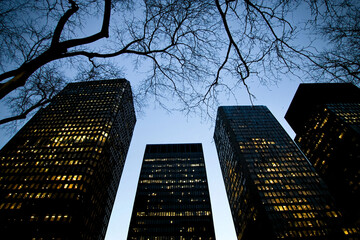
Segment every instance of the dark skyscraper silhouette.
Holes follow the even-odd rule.
[[[238,239],[344,239],[344,234],[341,228],[341,215],[335,208],[331,197],[325,184],[305,157],[268,109],[264,106],[231,106],[218,108],[214,137],[225,185]]]
[[[327,184],[332,195],[334,196],[347,224],[357,226],[359,232],[360,220],[360,109],[360,89],[353,84],[345,83],[328,83],[326,84],[300,84],[286,115],[285,118],[296,133],[295,141]],[[349,235],[353,233],[354,229],[349,229]]]
[[[164,144],[159,145],[147,145],[145,152],[138,185],[128,236],[128,240],[137,239],[168,240],[172,239],[176,240],[199,239],[215,239],[211,207],[204,161],[202,146],[201,144]]]
[[[130,85],[125,79],[110,80],[75,83],[68,84],[52,101],[46,108],[40,110],[5,146],[0,152],[1,165],[0,172],[0,239],[103,239],[105,234],[133,131],[136,120],[134,110]]]

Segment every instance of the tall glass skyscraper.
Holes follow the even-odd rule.
[[[354,85],[349,83],[317,83],[315,84],[300,84],[298,89],[286,114],[285,118],[296,133],[295,141],[296,142],[328,186],[331,193],[335,198],[340,209],[343,213],[345,222],[349,225],[348,235],[358,234],[358,238],[360,238],[360,142],[360,89]]]
[[[2,239],[30,239],[34,240],[47,239],[103,239],[105,234],[133,131],[136,120],[134,110],[130,85],[125,79],[72,83],[67,85],[52,101],[48,106],[38,112],[5,146],[0,152],[0,233]]]
[[[147,145],[145,152],[142,166],[128,235],[128,239],[145,240],[149,239],[154,240],[176,240],[199,239],[206,240],[215,239],[211,207],[203,153],[201,144],[162,144],[158,145]]]
[[[228,106],[218,108],[214,137],[225,185],[238,239],[343,239],[344,235],[341,228],[341,215],[335,208],[331,197],[325,184],[305,157],[271,113],[265,106]]]

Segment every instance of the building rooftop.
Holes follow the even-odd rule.
[[[294,97],[285,116],[285,118],[289,124],[296,133],[300,130],[306,120],[314,109],[318,106],[322,104],[329,103],[345,103],[360,102],[360,89],[351,83],[304,83],[299,85]]]

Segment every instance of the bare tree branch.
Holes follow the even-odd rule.
[[[70,5],[71,3],[71,8],[67,10],[63,16],[60,19],[54,31],[54,34],[52,40],[51,47],[54,47],[59,44],[60,37],[66,23],[73,14],[78,11],[79,8],[77,4],[73,1],[69,0]]]
[[[49,100],[52,89],[48,89],[42,84],[36,85],[34,80],[50,66],[59,62],[63,63],[56,72],[74,70],[78,71],[74,80],[89,80],[98,77],[121,76],[121,71],[110,71],[112,62],[119,62],[119,69],[127,64],[122,63],[134,62],[134,71],[140,69],[144,74],[134,96],[153,96],[159,104],[170,111],[174,109],[189,112],[205,111],[207,115],[219,102],[218,95],[223,94],[236,98],[238,88],[245,88],[252,104],[254,97],[251,92],[249,83],[253,81],[263,84],[271,81],[276,82],[283,76],[295,76],[301,78],[330,81],[351,81],[359,84],[360,56],[359,4],[354,0],[329,1],[325,0],[286,1],[280,0],[263,1],[245,0],[146,0],[142,1],[110,0],[97,1],[89,0],[69,0],[65,1],[49,0],[28,1],[22,0],[17,1],[3,0],[7,3],[0,6],[0,46],[3,50],[0,54],[0,99],[8,98],[10,93],[15,93],[17,105],[7,105],[17,110],[14,114],[21,118]],[[179,106],[168,108],[169,99],[175,100]],[[99,23],[100,30],[93,32],[93,23]],[[318,36],[323,36],[328,46],[319,44],[325,41]]]
[[[29,77],[39,68],[44,65],[52,61],[63,58],[68,57],[66,53],[69,48],[94,42],[100,39],[108,36],[108,31],[110,19],[111,5],[111,0],[104,0],[104,12],[102,29],[97,33],[93,35],[83,38],[69,40],[62,42],[58,42],[63,28],[66,23],[69,19],[78,9],[77,4],[73,1],[69,1],[71,8],[63,14],[58,23],[53,36],[53,40],[51,45],[45,52],[41,54],[37,57],[25,63],[15,70],[4,73],[0,75],[0,81],[3,81],[11,77],[13,77],[5,83],[1,83],[0,88],[0,100],[9,93],[19,87],[24,85]]]

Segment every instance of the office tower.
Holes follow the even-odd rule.
[[[0,152],[1,165],[0,172],[0,231],[2,239],[30,239],[34,240],[47,239],[103,239],[105,234],[132,134],[136,120],[133,106],[131,89],[129,82],[124,79],[74,83],[68,84],[52,101],[48,106],[41,110],[18,132]]]
[[[355,223],[355,225],[360,226],[360,118],[360,89],[354,85],[349,83],[329,83],[325,84],[300,84],[289,108],[286,114],[285,118],[296,133],[295,142],[296,142],[328,186],[331,193],[335,198],[338,205],[344,215],[344,219],[348,224]]]
[[[147,240],[162,240],[215,239],[212,215],[203,152],[201,144],[161,144],[159,145],[147,145],[144,156],[129,229],[128,239]]]
[[[344,235],[339,225],[341,221],[341,215],[335,208],[326,186],[310,164],[269,110],[264,106],[227,106],[218,108],[214,137],[225,185],[238,239],[342,239]]]

